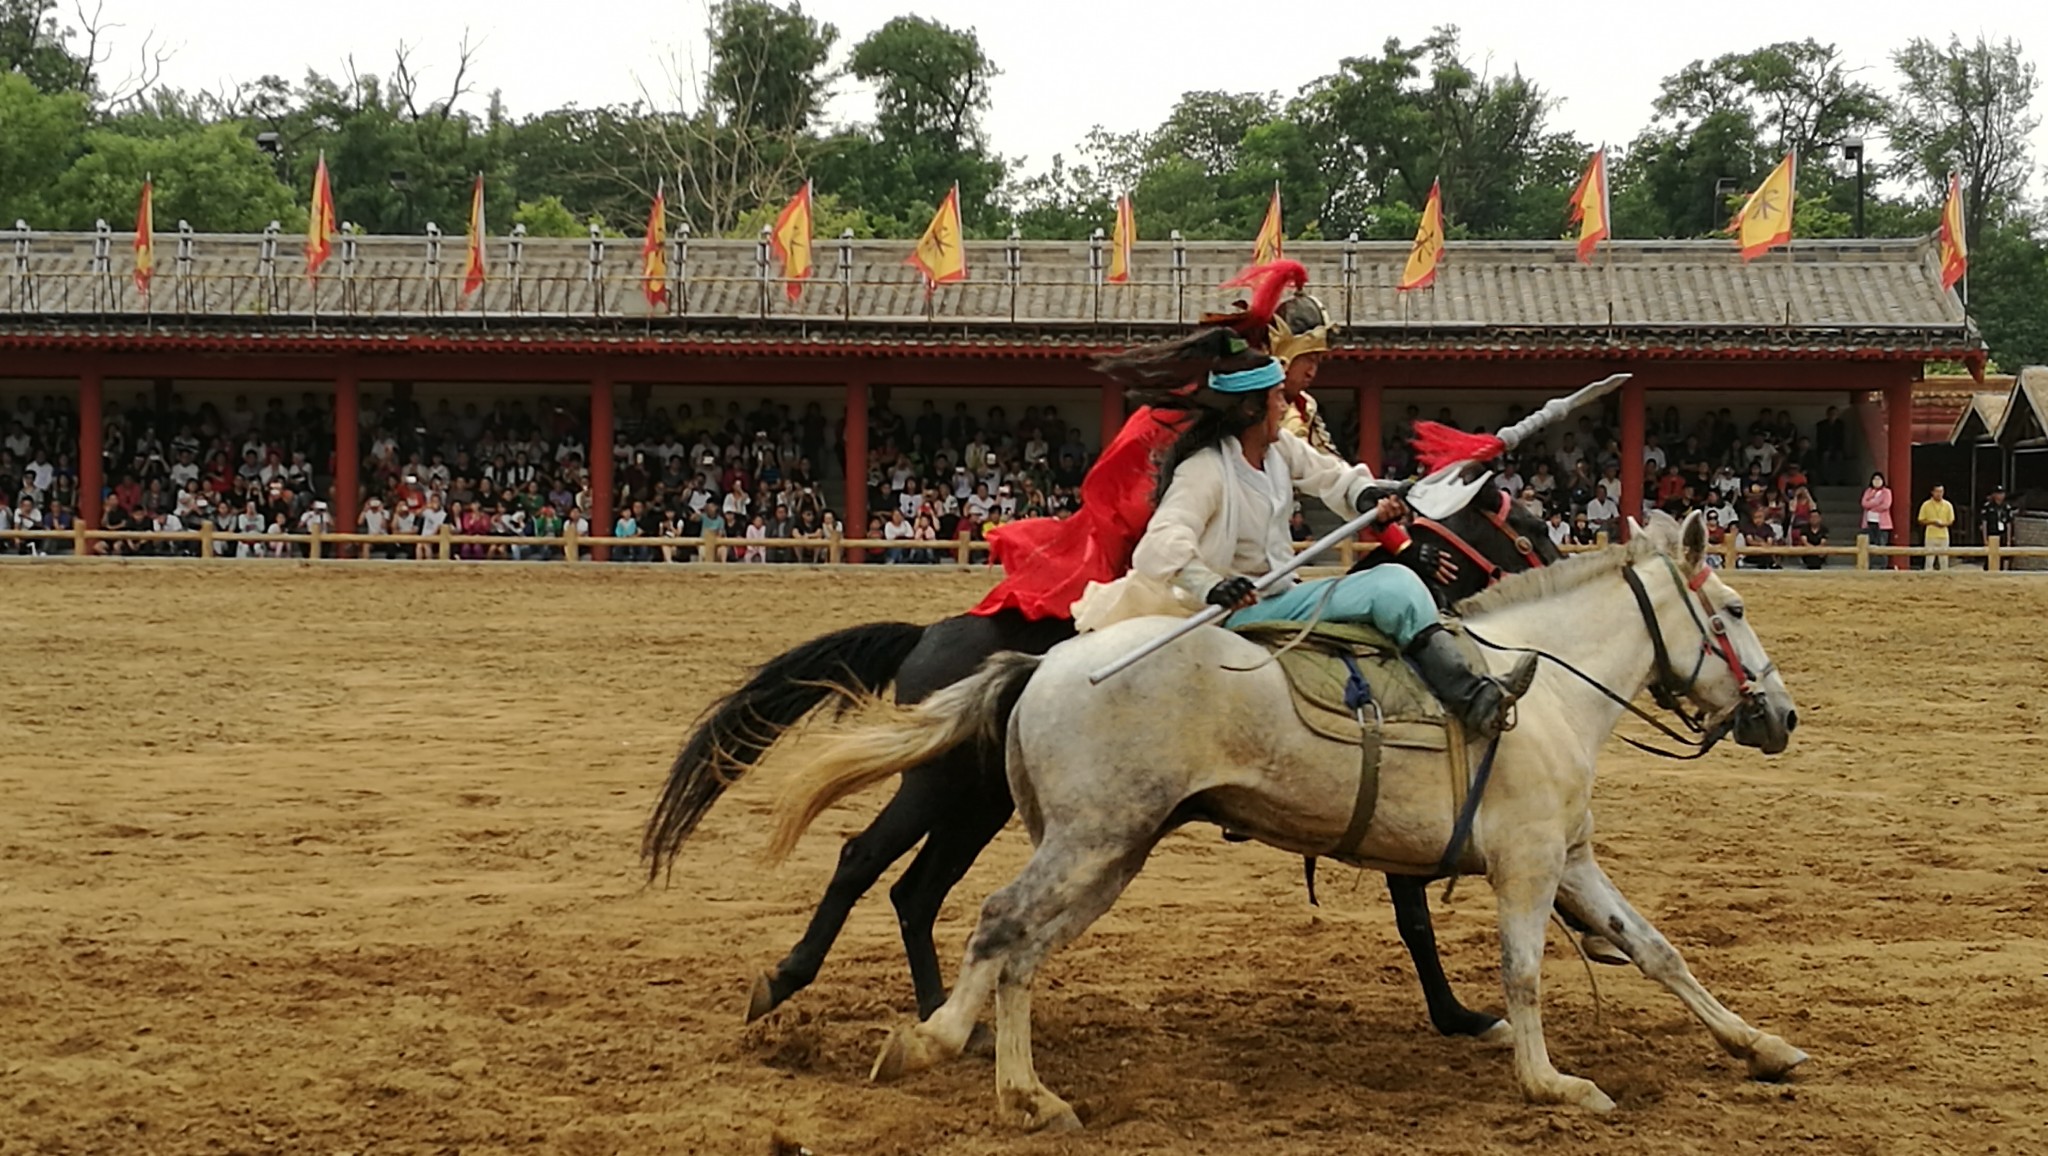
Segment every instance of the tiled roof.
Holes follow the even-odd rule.
[[[2004,412],[1993,434],[2000,444],[2008,446],[2040,441],[2048,436],[2048,367],[2032,366],[2021,370],[2015,381]]]
[[[592,338],[670,347],[675,343],[790,344],[843,350],[848,343],[1033,349],[1114,345],[1134,335],[1179,330],[1240,292],[1216,288],[1241,269],[1248,245],[1143,241],[1135,251],[1131,284],[1100,285],[1101,252],[1086,242],[969,242],[969,280],[927,294],[902,242],[824,242],[817,247],[817,274],[793,303],[755,242],[691,240],[671,247],[669,303],[650,308],[641,293],[638,241],[609,239],[598,254],[587,240],[522,239],[515,265],[510,238],[491,239],[489,279],[476,299],[460,295],[463,238],[443,236],[432,264],[426,237],[355,237],[311,284],[295,236],[158,234],[155,288],[147,299],[132,285],[129,239],[121,234],[0,234],[14,259],[0,268],[0,331],[25,336],[145,330],[152,338],[237,332],[259,339],[322,334],[444,334],[451,340]],[[1338,345],[1394,353],[1458,350],[1497,357],[1624,349],[1837,356],[1969,353],[1983,348],[1954,294],[1941,287],[1930,240],[1810,241],[1746,264],[1726,242],[1616,242],[1597,264],[1581,265],[1561,241],[1452,243],[1433,289],[1397,293],[1406,243],[1299,242],[1289,247],[1339,327]]]

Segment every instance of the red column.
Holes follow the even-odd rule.
[[[1383,387],[1377,382],[1359,385],[1355,391],[1358,414],[1357,421],[1357,461],[1366,465],[1377,475],[1382,471],[1383,403]]]
[[[1913,382],[1907,380],[1888,385],[1885,391],[1885,407],[1887,446],[1885,475],[1893,495],[1894,545],[1913,545],[1914,517],[1918,505],[1912,482],[1912,443],[1911,420]],[[1911,558],[1899,557],[1892,560],[1892,569],[1910,568]]]
[[[868,386],[865,381],[856,380],[847,382],[845,390],[844,478],[846,511],[844,534],[850,537],[865,537],[867,528]],[[862,561],[862,554],[857,551],[848,555],[849,561]]]
[[[1103,382],[1100,387],[1100,412],[1101,434],[1097,449],[1098,453],[1116,437],[1127,417],[1124,390],[1115,382]]]
[[[615,432],[613,386],[609,378],[598,378],[591,382],[589,452],[590,487],[593,495],[592,508],[589,512],[592,536],[607,537],[613,533],[614,468],[613,445]],[[592,558],[598,561],[608,560],[608,548],[592,547]]]
[[[333,508],[337,531],[351,534],[357,530],[357,503],[360,489],[359,472],[361,457],[359,445],[360,420],[359,415],[360,395],[358,379],[352,369],[336,375],[334,398],[335,445],[334,450]]]
[[[103,528],[104,451],[103,380],[97,369],[81,374],[79,385],[78,416],[79,425],[78,474],[79,478],[77,519],[89,529]]]
[[[1642,500],[1644,492],[1646,389],[1639,375],[1622,384],[1620,400],[1621,468],[1620,472],[1622,493],[1616,497],[1621,519],[1621,535],[1625,537],[1628,518],[1642,518]]]

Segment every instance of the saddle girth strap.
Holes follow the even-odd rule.
[[[1342,860],[1354,855],[1362,845],[1376,810],[1381,766],[1381,741],[1378,732],[1383,722],[1379,706],[1373,698],[1370,685],[1352,655],[1341,654],[1348,673],[1344,696],[1346,706],[1351,708],[1358,720],[1360,731],[1360,775],[1351,821],[1329,855]],[[1369,725],[1366,715],[1369,707],[1374,720]]]

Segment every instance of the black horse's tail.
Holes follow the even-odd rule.
[[[829,697],[848,702],[861,695],[876,692],[889,683],[924,634],[925,627],[907,623],[887,622],[848,628],[806,642],[758,667],[745,684],[711,704],[678,754],[643,834],[642,855],[647,863],[650,882],[671,866],[682,844],[724,790],[752,768],[787,730]]]

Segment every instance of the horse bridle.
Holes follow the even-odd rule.
[[[1486,579],[1486,586],[1490,587],[1505,576],[1506,571],[1473,546],[1463,537],[1436,519],[1417,516],[1412,524],[1429,530],[1477,566]],[[1500,504],[1492,510],[1479,510],[1480,514],[1499,530],[1510,544],[1532,568],[1542,569],[1547,563],[1535,550],[1532,541],[1513,527],[1508,520],[1512,499],[1505,490],[1497,490]]]
[[[1759,672],[1751,672],[1734,649],[1722,617],[1707,600],[1702,588],[1713,570],[1703,565],[1689,582],[1668,557],[1662,559],[1702,637],[1692,672],[1680,678],[1644,584],[1632,565],[1622,570],[1653,646],[1656,676],[1649,688],[1657,705],[1675,715],[1698,740],[1684,735],[1564,659],[1540,649],[1502,646],[1484,639],[1466,626],[1463,631],[1481,646],[1498,651],[1534,654],[1576,677],[1689,751],[1683,754],[1667,751],[1625,735],[1617,736],[1637,749],[1669,759],[1690,760],[1702,757],[1733,730],[1741,714],[1762,709],[1761,681],[1776,669],[1773,662]],[[1680,696],[1690,696],[1711,657],[1723,661],[1740,689],[1737,703],[1712,717],[1702,710],[1688,711]]]

